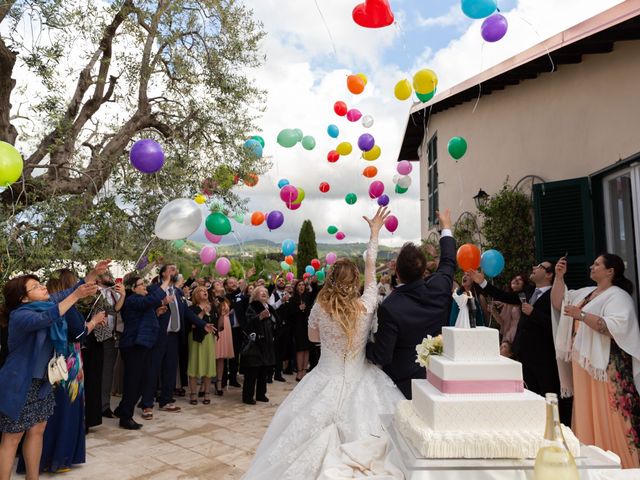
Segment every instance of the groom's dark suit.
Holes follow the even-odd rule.
[[[391,293],[378,308],[378,330],[375,336],[375,342],[367,344],[366,357],[375,364],[380,365],[406,397],[411,400],[411,379],[426,379],[426,369],[416,363],[416,347],[428,335],[436,336],[440,334],[442,327],[447,325],[452,301],[452,285],[456,264],[455,256],[456,250],[456,242],[452,236],[443,236],[440,241],[441,256],[437,271],[425,279],[421,279],[400,286]]]

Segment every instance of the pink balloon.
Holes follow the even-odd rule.
[[[325,260],[328,265],[332,265],[336,262],[337,258],[337,255],[333,252],[329,252],[326,256]]]
[[[291,210],[296,210],[301,207],[302,203],[292,204],[287,203],[287,208]]]
[[[408,175],[412,170],[412,166],[410,162],[406,160],[403,160],[397,163],[397,172],[401,175]]]
[[[202,263],[206,265],[210,264],[216,259],[217,253],[215,247],[211,246],[203,246],[200,252],[200,258]]]
[[[337,232],[336,235],[336,239],[341,240],[343,240],[344,239],[346,235],[342,232]]]
[[[215,267],[217,273],[224,276],[224,275],[228,274],[231,268],[231,263],[228,258],[224,257],[220,257],[216,262]]]
[[[358,121],[362,116],[362,114],[359,110],[354,108],[355,109],[351,109],[347,112],[346,117],[349,121],[354,122]]]
[[[293,273],[292,272],[288,272],[286,275],[287,282],[288,281],[290,282],[295,278]]]
[[[385,226],[388,231],[392,233],[396,231],[398,227],[398,220],[396,216],[392,215],[391,215],[386,219],[385,224]]]
[[[216,235],[211,233],[207,230],[205,229],[204,234],[205,232],[205,237],[212,243],[217,244],[222,240],[222,236]]]
[[[373,198],[377,198],[381,196],[384,192],[384,186],[383,182],[379,181],[375,181],[370,184],[369,191],[369,195]]]
[[[281,200],[289,204],[296,201],[299,193],[295,186],[289,184],[283,187],[280,191],[280,196]]]

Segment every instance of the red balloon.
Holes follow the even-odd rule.
[[[319,260],[317,259],[313,259],[310,264],[316,271],[320,270],[321,266],[321,264]]]
[[[319,188],[322,193],[326,193],[329,192],[330,188],[330,185],[326,182],[321,182]]]
[[[305,279],[305,280],[311,276],[310,274],[305,272],[303,275],[303,279]]]
[[[460,246],[457,252],[457,262],[460,268],[464,271],[471,270],[475,270],[479,268],[481,261],[481,256],[480,249],[476,246],[472,244],[468,243]]]
[[[380,28],[388,26],[392,24],[394,20],[394,16],[391,10],[388,0],[365,0],[365,2],[356,6],[352,12],[352,16],[355,22],[359,25],[366,28]]]
[[[347,113],[348,109],[346,103],[342,101],[337,101],[334,105],[334,110],[337,115],[341,116],[345,116]]]
[[[334,150],[330,150],[327,156],[327,160],[331,163],[333,163],[337,162],[340,157],[340,155]]]

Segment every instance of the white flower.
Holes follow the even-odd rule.
[[[442,354],[443,348],[442,339],[441,335],[434,337],[428,335],[427,338],[423,339],[422,343],[416,346],[417,357],[416,362],[425,368],[427,368],[429,364],[430,356],[433,355],[438,355]]]

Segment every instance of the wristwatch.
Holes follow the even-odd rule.
[[[582,311],[580,313],[580,321],[584,322],[586,318],[586,312]]]

